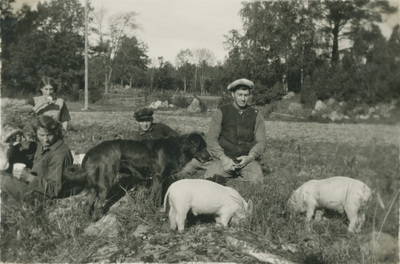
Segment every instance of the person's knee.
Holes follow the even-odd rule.
[[[241,174],[244,179],[244,180],[248,181],[252,183],[259,184],[265,184],[264,180],[264,176],[262,172],[261,168],[259,164],[254,162],[254,163],[249,164],[241,173]]]

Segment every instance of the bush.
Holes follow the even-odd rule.
[[[312,85],[311,78],[310,76],[307,76],[305,79],[304,83],[301,88],[300,97],[300,102],[309,108],[313,108],[317,100],[317,97]]]
[[[192,99],[191,97],[179,96],[175,96],[172,100],[172,104],[180,108],[187,108],[189,106]]]
[[[93,87],[92,86],[89,90],[89,98],[92,103],[94,103],[102,99],[104,92],[103,87],[97,86]]]
[[[218,102],[217,106],[219,109],[219,107],[227,104],[231,104],[233,101],[233,99],[230,94],[228,95],[224,94]]]
[[[200,106],[201,113],[202,112],[206,112],[208,108],[206,103],[201,99],[196,96],[194,97],[199,100]]]
[[[284,95],[286,95],[286,91],[285,91],[283,86],[280,82],[276,82],[274,86],[272,87],[267,87],[266,85],[258,84],[256,85],[256,89],[254,89],[253,99],[252,100],[255,105],[259,105],[259,106],[271,103],[271,102],[281,100]]]

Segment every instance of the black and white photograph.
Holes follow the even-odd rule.
[[[400,3],[396,0],[275,0],[1,0],[0,5],[0,196],[0,263],[185,263],[376,264],[395,264],[400,262]]]

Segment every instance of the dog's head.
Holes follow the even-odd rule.
[[[203,137],[200,133],[192,133],[187,136],[187,142],[189,151],[192,156],[197,160],[202,163],[213,160],[210,154],[207,150],[207,145]]]

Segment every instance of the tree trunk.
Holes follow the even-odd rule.
[[[339,61],[339,42],[338,44],[339,38],[339,21],[335,21],[334,23],[334,27],[332,30],[333,38],[332,55],[331,60],[332,64],[337,64],[335,63]]]
[[[187,87],[187,82],[186,75],[183,79],[184,87],[184,92],[186,95]]]
[[[195,66],[195,70],[194,81],[194,94],[196,92],[197,84],[197,66]]]
[[[108,92],[108,83],[107,72],[105,75],[105,83],[104,81],[105,87],[105,94],[109,93]]]

